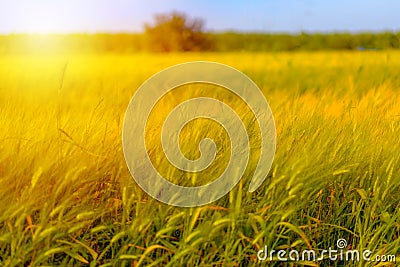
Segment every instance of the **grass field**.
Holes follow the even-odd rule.
[[[151,54],[1,55],[0,61],[0,266],[6,266],[164,266],[256,266],[263,265],[277,266],[399,266],[400,255],[400,51],[367,51],[363,52],[339,52],[253,53]],[[277,151],[270,175],[255,193],[246,192],[250,179],[249,173],[256,162],[253,157],[247,174],[229,194],[212,204],[195,208],[181,208],[165,205],[149,197],[134,182],[127,169],[122,152],[121,135],[125,110],[134,92],[148,77],[170,65],[193,60],[209,60],[228,64],[244,72],[261,88],[273,112],[277,129]],[[315,262],[262,262],[257,259],[257,252],[267,246],[271,249],[321,250],[335,247],[339,238],[347,239],[347,249],[372,250],[371,258],[377,255],[397,255],[397,262],[353,262],[324,260]],[[174,173],[170,169],[161,164],[161,172]],[[187,130],[187,139],[194,135]],[[223,167],[216,165],[216,173]],[[191,153],[197,153],[194,145]],[[163,155],[156,154],[155,160]]]

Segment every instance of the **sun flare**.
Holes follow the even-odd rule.
[[[24,32],[32,34],[39,34],[62,33],[67,33],[70,29],[70,25],[73,20],[69,11],[67,7],[58,5],[56,1],[44,0],[39,1],[33,1],[21,6],[21,10],[24,10],[24,12],[20,19],[20,27],[24,29]]]

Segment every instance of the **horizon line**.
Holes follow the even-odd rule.
[[[371,30],[339,30],[317,31],[308,30],[294,31],[280,31],[246,30],[242,30],[228,29],[226,30],[209,30],[203,31],[204,33],[215,34],[225,34],[229,33],[244,34],[254,34],[277,35],[295,35],[308,34],[312,35],[321,34],[350,34],[354,35],[361,34],[378,34],[391,33],[396,34],[400,33],[400,29],[393,29]],[[0,36],[24,35],[25,36],[56,36],[79,35],[120,35],[118,34],[127,35],[143,35],[146,33],[143,31],[88,31],[54,32],[18,32],[0,32]]]

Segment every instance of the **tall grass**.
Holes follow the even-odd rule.
[[[337,238],[345,238],[348,242],[348,249],[373,250],[373,255],[394,254],[400,260],[400,139],[400,52],[333,52],[258,54],[246,53],[227,54],[119,55],[110,54],[88,55],[5,55],[0,58],[0,204],[0,264],[6,266],[84,265],[97,266],[257,266],[261,264],[296,266],[377,266],[376,262],[358,262],[330,261],[291,263],[257,261],[257,252],[266,245],[272,249],[314,249],[318,251],[335,246]],[[121,135],[124,112],[136,88],[151,75],[169,65],[192,60],[210,60],[228,64],[243,71],[261,87],[274,113],[277,129],[277,150],[272,170],[263,185],[254,193],[247,193],[250,178],[249,174],[226,196],[210,205],[194,208],[181,208],[165,205],[149,197],[135,184],[128,171],[122,154]],[[198,139],[200,134],[186,131],[184,140]],[[161,166],[162,172],[175,174],[173,170]],[[188,149],[194,154],[197,150],[189,145]],[[396,266],[398,262],[385,265]]]

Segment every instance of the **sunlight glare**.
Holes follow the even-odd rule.
[[[23,7],[25,11],[23,16],[20,21],[22,27],[26,33],[37,34],[64,33],[68,32],[70,22],[73,18],[68,10],[65,10],[65,7],[61,7],[57,5],[57,1],[45,0],[41,0],[39,1],[32,1],[28,3]]]

